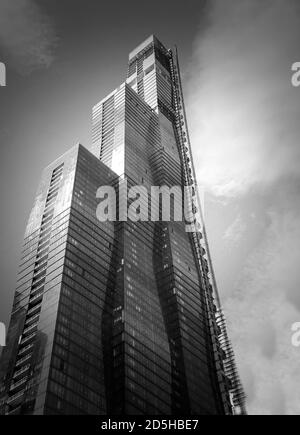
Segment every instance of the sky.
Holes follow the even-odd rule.
[[[291,65],[300,60],[300,5],[298,0],[232,0],[144,1],[48,0],[0,0],[0,62],[5,62],[7,69],[7,87],[0,87],[1,193],[1,257],[0,321],[8,323],[23,235],[42,169],[77,142],[90,144],[91,107],[125,80],[128,53],[153,32],[167,46],[178,45],[188,119],[199,185],[205,190],[205,217],[217,280],[239,369],[247,396],[248,414],[300,414],[300,349],[291,345],[291,324],[300,321],[300,250],[300,203],[298,194],[300,185],[300,89],[291,85]]]

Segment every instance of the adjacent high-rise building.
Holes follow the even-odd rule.
[[[78,144],[44,170],[26,232],[7,344],[2,358],[0,372],[0,411],[7,414],[100,414],[191,415],[244,413],[244,397],[236,369],[217,292],[199,201],[187,126],[176,50],[167,50],[156,37],[152,36],[130,53],[127,80],[93,108],[93,139],[89,150]],[[192,208],[193,228],[188,230],[185,219],[165,218],[163,200],[154,211],[156,219],[129,219],[125,210],[136,200],[132,195],[136,186],[150,193],[153,186],[168,188],[190,186],[188,202]],[[116,214],[114,219],[102,221],[97,214],[99,199],[98,188],[107,185],[117,193]],[[175,201],[173,196],[168,204],[174,213]],[[145,208],[153,210],[151,199]]]

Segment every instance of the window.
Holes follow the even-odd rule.
[[[149,74],[154,68],[154,64],[150,65],[145,71],[145,75]]]

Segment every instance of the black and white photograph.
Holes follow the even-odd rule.
[[[0,0],[0,186],[1,190],[0,297],[0,416],[94,416],[90,432],[203,431],[203,416],[300,415],[300,0],[108,0]],[[76,419],[69,422],[76,430]]]

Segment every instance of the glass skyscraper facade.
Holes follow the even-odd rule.
[[[214,280],[209,254],[201,242],[206,230],[186,232],[186,221],[162,220],[162,201],[155,211],[159,218],[155,220],[136,221],[124,218],[122,203],[130,188],[140,185],[149,193],[151,186],[191,186],[193,192],[196,186],[191,159],[176,51],[165,48],[154,35],[129,54],[128,75],[126,81],[93,108],[92,144],[87,150],[79,144],[45,169],[27,227],[7,343],[0,366],[0,412],[8,414],[117,414],[174,415],[232,414],[237,406],[243,407],[243,394],[238,378],[217,297],[214,293]],[[125,194],[118,203],[116,220],[102,222],[96,217],[97,189],[101,186],[110,186]]]
[[[96,217],[96,191],[99,185],[113,183],[115,174],[82,146],[78,145],[48,167],[44,171],[26,231],[8,338],[1,365],[2,387],[2,412],[17,414],[61,414],[101,414],[106,412],[103,341],[107,335],[105,313],[109,312],[110,294],[113,290],[110,277],[114,234],[113,222],[99,222]]]

